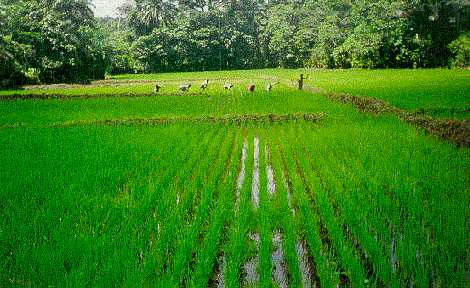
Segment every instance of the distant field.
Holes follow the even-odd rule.
[[[1,96],[19,93],[46,93],[59,97],[47,99],[0,100],[0,269],[0,286],[42,286],[220,287],[379,287],[466,287],[470,285],[470,220],[470,149],[456,147],[390,115],[372,115],[358,112],[354,107],[333,102],[323,95],[297,90],[291,86],[300,70],[273,70],[141,75],[122,75],[87,87],[49,86],[42,90],[0,91]],[[328,92],[347,93],[383,99],[403,109],[447,107],[445,112],[425,112],[435,116],[466,118],[467,112],[449,112],[448,108],[461,108],[469,102],[468,71],[433,70],[323,71],[307,71],[310,77],[307,84]],[[189,93],[177,92],[177,85],[190,81],[195,87]],[[159,95],[148,97],[155,80],[164,86]],[[262,89],[266,81],[282,80],[270,93]],[[210,79],[208,90],[201,92],[197,86],[206,78]],[[222,85],[228,79],[236,84],[232,90],[224,92]],[[245,86],[251,81],[258,85],[254,93],[247,92]],[[224,122],[229,116],[237,121]]]
[[[149,74],[141,75],[137,74],[121,75],[114,76],[108,80],[95,82],[91,85],[56,85],[32,87],[22,90],[14,90],[0,91],[0,96],[23,95],[62,95],[67,96],[88,95],[92,96],[115,95],[139,95],[152,93],[152,82],[157,81],[165,83],[160,94],[175,94],[181,81],[186,81],[198,86],[200,81],[207,79],[212,79],[221,86],[226,81],[246,84],[253,81],[261,87],[270,81],[281,80],[285,85],[294,86],[299,73],[309,74],[306,84],[320,89],[325,92],[342,93],[347,93],[357,96],[365,96],[384,100],[399,108],[414,111],[435,117],[442,117],[462,119],[470,117],[470,71],[466,70],[431,69],[420,69],[416,70],[406,69],[366,70],[308,70],[267,69],[261,70],[179,73]]]
[[[339,70],[311,71],[309,84],[332,92],[343,92],[358,96],[366,96],[384,100],[399,108],[413,111],[417,110],[432,116],[455,118],[470,118],[470,71],[464,70],[433,69],[429,70],[391,70]]]

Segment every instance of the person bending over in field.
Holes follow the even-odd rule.
[[[161,87],[159,84],[155,83],[153,88],[153,92],[154,94],[158,93]]]
[[[191,84],[183,84],[179,86],[180,91],[186,92],[184,91],[189,91],[189,90],[191,86]]]
[[[204,90],[207,88],[209,81],[207,78],[201,85],[200,87],[203,91]]]
[[[279,84],[279,81],[273,83],[269,83],[265,86],[265,90],[268,92],[270,92],[275,85]]]

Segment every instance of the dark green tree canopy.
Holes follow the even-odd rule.
[[[2,85],[20,84],[26,82],[85,82],[90,79],[102,78],[106,72],[113,73],[238,69],[273,67],[367,68],[466,66],[469,48],[466,34],[470,29],[470,2],[463,0],[270,0],[135,0],[133,5],[126,5],[120,9],[121,16],[117,19],[95,19],[88,0],[3,0],[0,4],[0,52]]]

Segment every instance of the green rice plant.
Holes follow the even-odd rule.
[[[225,246],[226,256],[225,285],[227,287],[239,287],[242,280],[241,277],[241,269],[243,265],[248,259],[247,235],[250,225],[250,212],[252,174],[248,171],[253,171],[253,157],[248,156],[253,154],[253,132],[246,130],[245,138],[248,143],[246,153],[247,156],[245,164],[245,178],[241,188],[239,204],[235,212],[233,221],[229,233],[229,239]]]
[[[188,226],[183,228],[180,234],[182,236],[179,242],[179,246],[175,252],[175,260],[173,270],[169,273],[174,282],[184,283],[186,273],[189,273],[187,266],[192,259],[189,258],[197,245],[196,241],[198,236],[203,234],[202,228],[204,223],[207,221],[206,219],[210,214],[213,199],[215,203],[219,202],[218,197],[219,183],[222,182],[222,177],[226,168],[224,164],[231,158],[226,158],[233,145],[234,137],[233,133],[230,133],[224,142],[223,147],[221,145],[219,162],[213,163],[214,167],[211,178],[208,178],[202,189],[200,196],[199,204],[193,204],[195,208],[193,214],[194,221]]]
[[[270,137],[276,135],[275,131],[272,127],[266,128],[267,148],[269,149],[270,157],[269,162],[273,168],[273,172],[276,185],[275,188],[275,196],[271,199],[271,203],[274,202],[278,203],[278,216],[280,220],[284,238],[283,245],[287,265],[289,272],[290,287],[302,287],[303,283],[301,273],[299,269],[299,260],[296,253],[296,243],[298,236],[298,232],[295,223],[295,219],[292,214],[294,208],[289,206],[288,192],[284,183],[285,179],[283,177],[280,156],[277,152],[276,141]]]
[[[38,87],[34,93],[63,93],[62,98],[0,101],[0,256],[0,283],[8,285],[57,286],[180,286],[205,287],[212,284],[221,268],[227,288],[245,285],[244,265],[255,257],[259,258],[257,286],[277,286],[273,276],[273,237],[280,233],[290,288],[304,285],[296,250],[297,240],[307,245],[315,280],[324,288],[344,285],[344,273],[354,286],[466,287],[469,256],[468,224],[470,181],[469,152],[428,135],[390,115],[361,114],[353,107],[332,102],[322,95],[293,89],[299,70],[269,70],[126,76],[85,87],[77,86]],[[311,70],[307,84],[331,93],[348,93],[387,100],[399,108],[439,117],[465,118],[467,97],[464,71],[428,70],[325,71]],[[259,138],[259,208],[252,204],[254,138]],[[209,77],[211,85],[205,92],[175,93],[180,82],[191,80],[194,84]],[[265,120],[278,115],[324,113],[320,121],[310,122],[298,118],[279,122]],[[244,181],[238,198],[238,181],[245,138],[248,144]],[[274,196],[268,195],[266,165],[272,165],[276,188]],[[164,82],[166,87],[158,97],[146,95],[153,81]],[[236,118],[247,119],[264,114],[263,120],[226,123],[219,119]],[[263,84],[270,79],[282,81],[272,92],[263,91]],[[236,87],[226,92],[221,85],[226,81],[233,81]],[[247,92],[245,86],[252,81],[256,86],[254,93]],[[265,159],[264,147],[269,148],[269,157]],[[16,91],[0,91],[6,96]],[[289,186],[283,186],[283,176]]]
[[[321,181],[326,181],[313,174],[307,162],[309,158],[297,144],[294,151],[295,154],[304,178],[308,186],[313,199],[324,222],[334,248],[348,277],[351,281],[352,285],[356,287],[364,285],[365,281],[364,273],[361,264],[355,256],[350,242],[345,241],[342,229],[343,223],[339,222],[329,201],[325,185],[321,185]],[[293,130],[289,129],[287,137],[291,143],[296,137]]]
[[[207,147],[201,146],[196,150],[198,156],[192,164],[184,167],[180,170],[182,174],[180,176],[183,182],[180,184],[176,182],[170,192],[173,197],[165,197],[162,202],[167,204],[167,208],[163,208],[160,215],[167,214],[162,217],[161,234],[155,244],[155,249],[153,253],[154,262],[150,262],[150,269],[156,271],[157,275],[157,280],[161,281],[161,273],[165,273],[168,266],[172,261],[168,256],[172,255],[172,250],[175,246],[174,239],[178,236],[174,231],[179,231],[186,221],[183,221],[188,214],[199,192],[203,186],[205,178],[209,176],[212,170],[210,168],[215,160],[219,157],[218,150],[212,149],[210,154],[206,156],[202,162],[200,157],[203,157]],[[217,133],[216,139],[210,147],[214,148],[223,143],[224,141],[223,133]],[[214,140],[208,136],[206,141]]]
[[[21,130],[2,138],[5,145],[11,141],[21,144],[7,154],[2,154],[3,165],[14,163],[21,173],[13,174],[3,174],[1,183],[5,183],[2,194],[6,210],[2,210],[4,222],[2,226],[13,232],[1,236],[14,237],[11,241],[3,237],[1,248],[11,251],[11,256],[18,260],[4,267],[13,274],[36,283],[64,283],[63,273],[70,270],[68,281],[79,283],[88,283],[121,281],[123,274],[117,277],[112,271],[103,271],[101,277],[90,270],[96,261],[100,268],[120,260],[121,265],[115,267],[114,272],[119,273],[127,268],[138,257],[140,241],[135,242],[133,227],[137,227],[134,221],[142,216],[140,211],[134,209],[136,201],[140,195],[140,182],[147,177],[146,173],[154,173],[146,168],[153,166],[158,172],[160,162],[152,160],[153,150],[148,148],[176,139],[171,133],[181,129],[175,126],[171,129],[161,128],[146,129],[142,131],[125,128],[105,129],[98,127],[35,131]],[[31,267],[31,271],[14,272],[20,267]],[[19,214],[9,205],[14,205],[25,212]],[[11,193],[12,189],[22,189],[26,193]],[[164,142],[148,135],[161,135]],[[141,142],[128,142],[129,136]],[[26,148],[37,152],[24,153]],[[24,155],[20,161],[15,160],[19,155]],[[27,167],[32,165],[37,169],[32,170]],[[28,265],[24,266],[21,261],[27,261]],[[58,149],[57,143],[61,143],[62,147]],[[119,247],[119,253],[112,252]],[[126,167],[136,167],[129,171]],[[26,243],[37,243],[31,246]],[[37,224],[27,225],[28,222]]]
[[[278,152],[283,162],[283,166],[289,185],[292,189],[292,193],[295,204],[299,209],[299,214],[297,220],[302,228],[306,240],[309,246],[310,253],[315,258],[315,269],[320,280],[320,285],[328,287],[337,286],[339,277],[337,269],[338,269],[335,259],[331,259],[326,247],[324,247],[321,239],[319,217],[314,212],[307,197],[305,189],[297,170],[292,154],[290,145],[280,131],[276,133],[278,138],[277,143]]]
[[[273,267],[271,259],[272,251],[272,228],[273,230],[272,220],[271,203],[267,192],[267,179],[265,165],[265,158],[264,147],[266,143],[264,136],[259,129],[255,129],[255,134],[259,141],[259,186],[259,209],[254,213],[259,221],[258,227],[259,227],[260,242],[259,253],[259,270],[260,278],[259,287],[272,287],[273,285],[272,281]]]
[[[233,191],[235,189],[237,173],[241,158],[241,133],[238,129],[231,154],[232,156],[229,167],[226,168],[222,186],[220,189],[219,203],[213,207],[213,211],[211,214],[211,219],[208,223],[207,233],[204,236],[204,240],[198,248],[196,254],[196,260],[195,267],[192,273],[189,286],[196,287],[206,287],[211,277],[214,270],[214,264],[217,257],[217,252],[221,247],[223,238],[222,233],[225,229],[225,225],[230,225],[231,221],[229,217],[230,213],[234,206]]]

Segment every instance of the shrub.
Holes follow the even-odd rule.
[[[448,47],[453,55],[450,61],[451,66],[453,67],[466,68],[470,67],[470,32],[466,32],[459,37],[455,40],[450,43]]]

